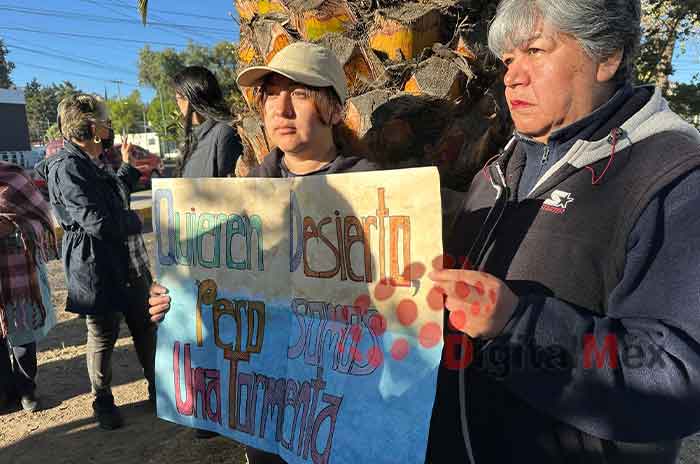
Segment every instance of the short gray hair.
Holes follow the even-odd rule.
[[[95,122],[103,122],[109,120],[109,113],[108,108],[104,100],[100,97],[96,95],[86,94],[76,94],[64,98],[58,105],[59,129],[62,135],[67,138],[79,141],[85,141],[93,138],[91,127]]]
[[[634,60],[639,49],[641,36],[641,9],[640,0],[502,0],[498,6],[496,14],[490,26],[488,37],[489,48],[498,57],[531,39],[540,19],[566,34],[573,36],[592,59],[603,60],[622,50],[623,56],[620,66],[613,80],[617,82],[626,82],[632,79],[634,68]]]

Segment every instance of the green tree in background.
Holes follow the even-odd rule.
[[[8,88],[13,86],[13,83],[11,79],[10,75],[15,67],[15,64],[11,62],[6,58],[9,52],[1,38],[0,40],[0,88]]]
[[[149,124],[154,131],[157,132],[161,139],[165,141],[177,141],[180,127],[180,114],[174,99],[170,97],[161,99],[157,94],[149,104],[147,114]],[[161,101],[163,102],[162,108]]]
[[[110,115],[115,133],[119,134],[126,133],[130,133],[143,130],[144,126],[143,117],[144,119],[144,108],[139,91],[135,89],[128,97],[120,99],[110,99],[106,101],[110,112]]]
[[[237,65],[237,49],[235,44],[223,41],[212,47],[201,46],[190,42],[184,50],[179,52],[171,48],[167,48],[161,51],[155,51],[147,46],[140,51],[138,63],[139,71],[139,82],[155,89],[162,98],[174,99],[171,82],[174,75],[185,67],[194,65],[206,67],[215,74],[221,86],[224,97],[235,112],[243,107],[243,100],[235,81]]]
[[[54,124],[50,125],[45,135],[45,140],[49,141],[58,139],[62,136],[58,128],[58,127],[57,123],[52,123]]]
[[[673,110],[700,129],[700,83],[696,81],[690,83],[671,83],[668,93],[669,104]]]
[[[681,54],[686,54],[686,45],[689,40],[700,37],[700,0],[643,0],[643,39],[637,66],[637,79],[640,83],[653,84],[662,89],[672,109],[687,120],[699,126],[698,119],[700,115],[700,65],[697,73],[690,83],[672,83],[670,77],[674,71],[673,59],[676,50],[680,50]]]
[[[65,81],[59,84],[54,84],[43,86],[35,78],[25,86],[25,91],[26,109],[30,135],[32,142],[46,142],[61,137],[54,133],[47,133],[48,129],[55,124],[57,117],[57,108],[60,101],[64,98],[81,91],[69,81]]]
[[[643,0],[643,34],[642,45],[637,65],[638,80],[643,83],[654,83],[665,91],[668,90],[670,84],[669,77],[673,72],[673,62],[674,52],[678,47],[684,54],[686,43],[693,37],[697,38],[700,34],[700,0]]]

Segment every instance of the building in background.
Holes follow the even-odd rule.
[[[137,145],[162,158],[173,158],[179,156],[176,143],[172,141],[163,141],[156,132],[148,132],[144,133],[138,133],[128,134],[129,143]],[[115,144],[122,144],[122,136],[118,134],[115,137]]]
[[[32,150],[30,143],[29,131],[26,112],[25,96],[23,90],[15,89],[0,89],[0,160],[19,165],[27,169],[31,168],[45,155],[42,149]]]

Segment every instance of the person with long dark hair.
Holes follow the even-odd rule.
[[[174,76],[173,81],[177,105],[184,119],[184,130],[185,134],[177,170],[178,176],[190,178],[209,177],[226,177],[233,174],[236,162],[242,151],[240,138],[231,124],[233,118],[225,102],[221,88],[215,76],[206,68],[199,66],[191,66],[185,68]]]
[[[233,118],[226,105],[220,85],[212,72],[202,66],[191,66],[185,68],[174,76],[173,81],[177,105],[184,119],[184,130],[185,134],[177,169],[177,176],[186,178],[223,177],[233,175],[237,159],[242,154],[242,147],[239,136],[231,124]],[[196,429],[196,437],[202,439],[212,438],[219,434],[201,429]]]

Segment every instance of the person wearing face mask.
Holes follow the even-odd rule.
[[[113,145],[114,136],[105,103],[98,96],[80,94],[63,99],[58,108],[60,130],[66,141],[64,148],[57,154],[47,159],[37,170],[48,182],[50,201],[56,218],[63,230],[62,256],[68,291],[66,310],[85,316],[87,328],[87,365],[94,400],[92,405],[100,427],[109,430],[121,427],[123,422],[111,392],[111,357],[119,332],[120,319],[124,317],[130,330],[138,357],[149,385],[149,400],[154,400],[155,325],[150,321],[147,309],[148,290],[151,280],[148,257],[141,234],[142,224],[138,215],[129,208],[129,194],[138,184],[140,172],[129,164],[130,144],[122,143],[123,163],[116,173],[101,161],[101,153]]]

